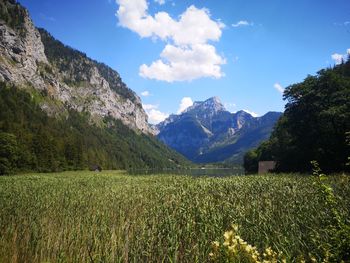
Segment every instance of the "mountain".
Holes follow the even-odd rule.
[[[30,86],[50,99],[58,101],[62,104],[55,107],[44,102],[42,106],[51,116],[60,113],[69,107],[78,111],[88,111],[92,117],[99,119],[108,116],[120,120],[128,126],[146,133],[153,133],[147,122],[147,116],[142,107],[139,97],[123,83],[118,73],[106,65],[97,62],[89,58],[83,53],[66,46],[52,37],[49,33],[42,29],[38,31],[34,26],[27,11],[14,1],[7,0],[1,4],[2,13],[7,11],[7,15],[1,14],[2,21],[0,25],[1,43],[0,53],[2,59],[0,69],[0,80],[14,83],[18,86]],[[12,22],[18,16],[18,22]]]
[[[273,127],[281,115],[279,112],[270,112],[261,117],[255,118],[250,114],[244,111],[239,111],[235,113],[228,112],[217,97],[213,97],[203,102],[196,102],[182,113],[179,115],[171,115],[167,119],[156,126],[157,132],[157,137],[166,144],[191,160],[198,163],[228,162],[231,163],[242,163],[244,153],[260,144],[264,140],[268,139]]]
[[[9,143],[11,149],[16,149],[15,158],[8,157],[10,154],[0,147],[0,167],[14,167],[20,169],[45,171],[49,170],[82,169],[97,163],[107,168],[152,167],[171,167],[186,163],[185,159],[156,140],[152,135],[154,131],[149,125],[139,97],[124,84],[119,74],[108,66],[89,58],[83,53],[66,46],[54,38],[45,29],[37,29],[30,18],[28,11],[14,0],[2,0],[0,4],[0,77],[0,139],[4,145]]]

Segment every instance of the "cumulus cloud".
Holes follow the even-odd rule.
[[[148,104],[144,104],[142,105],[148,116],[148,119],[149,123],[153,124],[157,124],[160,122],[164,121],[169,115],[169,114],[159,111],[158,106],[159,105]]]
[[[280,85],[282,84],[276,83],[275,82],[274,87],[274,88],[279,92],[283,94],[284,90],[284,88]]]
[[[148,91],[143,91],[142,93],[141,91],[141,96],[146,97],[150,96],[150,92]]]
[[[142,104],[143,107],[145,111],[155,109],[159,108],[158,107],[158,105],[148,104]]]
[[[225,59],[224,59],[217,54],[214,46],[207,44],[198,44],[191,47],[180,47],[168,44],[160,55],[162,58],[154,62],[149,66],[143,64],[140,68],[140,75],[143,77],[170,82],[177,81],[188,81],[203,77],[221,78],[224,75],[221,69],[220,65],[226,63]]]
[[[148,37],[158,39],[168,42],[161,54],[159,59],[148,65],[144,64],[140,66],[140,76],[147,78],[171,82],[176,81],[188,81],[203,77],[208,77],[219,78],[225,75],[221,72],[221,65],[226,63],[225,59],[217,54],[215,47],[207,42],[210,41],[218,41],[221,36],[224,24],[218,21],[212,20],[208,9],[203,8],[199,9],[192,5],[185,12],[180,15],[178,19],[173,19],[167,12],[158,12],[153,16],[148,13],[148,4],[146,0],[116,0],[119,7],[117,14],[120,25],[133,31],[143,38]],[[205,57],[201,58],[202,54]]]
[[[191,98],[189,97],[185,97],[181,100],[179,108],[177,112],[177,114],[179,114],[183,112],[189,107],[193,105],[193,102]]]
[[[346,54],[343,54],[335,53],[331,55],[332,60],[334,60],[336,65],[338,65],[347,60],[347,59],[350,54],[350,48],[346,50]]]
[[[232,27],[239,27],[248,26],[252,26],[254,25],[253,22],[249,22],[245,20],[240,20],[242,21],[238,21],[237,23],[232,24]]]
[[[242,110],[244,111],[252,116],[256,118],[256,117],[260,117],[258,116],[260,115],[252,111],[248,110]]]
[[[346,56],[341,54],[335,53],[331,55],[332,59],[336,62],[334,63],[337,64],[337,65],[342,63],[346,58]]]

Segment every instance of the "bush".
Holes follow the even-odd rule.
[[[16,138],[13,134],[8,133],[0,132],[0,175],[7,174],[11,173],[13,169],[15,166],[16,161],[18,158],[18,150]]]

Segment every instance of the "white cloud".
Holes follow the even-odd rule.
[[[335,53],[331,55],[332,59],[334,60],[336,65],[338,65],[342,63],[342,62],[346,60],[346,55],[338,54],[339,53]]]
[[[215,47],[207,44],[199,44],[195,45],[190,48],[183,47],[179,47],[168,44],[162,52],[161,55],[161,59],[154,62],[149,66],[143,64],[140,68],[140,76],[152,79],[161,80],[169,82],[178,81],[188,81],[203,77],[221,78],[224,74],[221,70],[220,64],[221,65],[226,63],[226,61],[216,53]]]
[[[177,114],[179,114],[183,112],[189,107],[193,105],[193,102],[191,98],[189,97],[184,97],[181,101],[179,108],[177,112]]]
[[[146,0],[117,0],[119,7],[117,14],[120,25],[129,29],[137,33],[142,37],[157,37],[163,40],[173,40],[178,45],[203,44],[210,40],[218,41],[221,36],[221,29],[225,26],[220,22],[215,21],[210,18],[210,12],[206,9],[198,9],[192,5],[181,15],[178,21],[171,18],[169,14],[165,12],[159,12],[152,16],[147,13],[148,5]]]
[[[274,86],[275,89],[279,92],[283,94],[284,90],[284,89],[279,83],[275,83]]]
[[[349,47],[346,51],[346,54],[343,54],[335,53],[331,55],[332,60],[334,60],[336,65],[338,65],[342,63],[343,62],[347,61],[348,57],[350,54],[350,49]]]
[[[148,119],[149,123],[153,124],[157,124],[160,122],[164,121],[169,115],[170,114],[164,113],[158,110],[158,105],[148,104],[144,104],[142,105],[148,116]]]
[[[40,13],[39,15],[41,19],[52,22],[56,22],[56,19],[54,17],[48,16],[43,13]]]
[[[234,112],[237,105],[234,103],[233,103],[228,102],[224,103],[224,106],[228,111],[233,112]]]
[[[160,5],[161,5],[165,4],[165,0],[153,0],[156,2]]]
[[[350,21],[346,21],[344,22],[340,22],[342,23],[336,22],[334,22],[333,25],[336,26],[341,26],[339,27],[345,26],[346,27],[350,25]]]
[[[145,111],[153,109],[157,109],[158,107],[158,105],[148,104],[142,104],[143,107]]]
[[[151,109],[151,110],[147,112],[149,119],[149,123],[153,124],[157,124],[163,121],[170,116],[167,114],[155,109]]]
[[[238,21],[237,23],[232,24],[232,27],[238,27],[249,26],[253,26],[254,24],[253,22],[249,22],[245,20],[240,20],[242,21]]]
[[[140,93],[142,94],[141,95],[144,97],[150,96],[150,92],[148,91],[144,91]]]
[[[249,114],[253,116],[254,117],[259,117],[259,114],[256,113],[252,111],[246,110],[242,110]]]
[[[167,12],[158,12],[153,16],[147,13],[148,3],[144,0],[116,0],[119,5],[117,15],[120,25],[133,31],[143,37],[149,37],[153,39],[160,39],[168,43],[161,54],[161,58],[155,61],[149,66],[143,64],[140,68],[140,76],[148,78],[171,82],[176,81],[187,81],[203,77],[210,77],[219,78],[225,75],[221,71],[221,65],[225,63],[225,59],[218,55],[214,46],[206,42],[211,41],[218,41],[222,33],[223,23],[211,19],[209,10],[204,8],[199,9],[192,5],[185,12],[180,15],[178,19],[173,19]],[[201,60],[200,55],[205,55],[207,51],[210,53]]]

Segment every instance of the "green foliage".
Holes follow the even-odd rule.
[[[16,162],[18,158],[18,148],[17,144],[16,137],[12,134],[1,132],[0,133],[0,175],[8,174],[12,172],[12,167],[16,167]]]
[[[268,142],[268,147],[261,146],[257,149],[264,155],[269,155],[273,160],[277,161],[277,171],[289,171],[306,172],[311,170],[310,161],[316,159],[324,171],[331,172],[350,171],[346,165],[349,154],[349,148],[346,142],[346,132],[350,131],[350,60],[345,63],[337,66],[331,69],[322,70],[315,76],[308,76],[304,82],[292,85],[285,90],[284,97],[287,102],[285,113],[276,126]]]
[[[25,17],[26,17],[27,13],[27,11],[19,4],[14,0],[1,0],[0,3],[0,19],[4,21],[7,25],[15,30],[19,31],[21,34],[25,33],[25,30],[23,26]]]
[[[131,130],[120,122],[113,119],[105,119],[102,128],[89,124],[89,116],[85,113],[79,113],[73,110],[68,110],[67,115],[60,118],[49,117],[42,111],[37,102],[45,98],[38,98],[38,94],[32,95],[11,85],[0,83],[0,134],[7,144],[0,143],[0,153],[8,150],[7,145],[13,146],[17,145],[18,151],[16,159],[0,154],[2,170],[33,171],[47,172],[52,171],[87,169],[92,165],[97,164],[107,169],[152,168],[166,168],[175,167],[182,164],[188,164],[183,157],[175,153],[152,137],[142,134],[138,134]],[[2,135],[7,133],[11,135]]]
[[[258,172],[258,155],[256,150],[251,150],[247,152],[244,157],[244,168],[246,173],[249,174],[254,174]]]
[[[350,131],[349,131],[347,132],[346,133],[346,139],[348,147],[349,150],[350,146]],[[349,153],[347,160],[348,158],[348,162],[345,164],[348,166],[350,166],[350,150]]]
[[[334,232],[330,229],[334,225],[333,216],[325,202],[325,198],[312,176],[281,175],[277,176],[239,176],[220,178],[215,178],[161,175],[141,176],[130,176],[116,171],[96,173],[86,171],[82,172],[71,172],[0,177],[0,262],[208,262],[213,240],[222,241],[224,231],[228,230],[233,222],[239,225],[238,234],[246,242],[255,246],[260,253],[271,247],[277,254],[282,252],[287,262],[300,262],[297,257],[302,256],[307,262],[311,262],[311,254],[319,263],[327,257],[323,248],[325,244],[333,244]],[[335,176],[327,178],[327,185],[331,186],[333,194],[337,201],[337,210],[343,219],[350,220],[350,177]]]
[[[338,201],[333,189],[328,183],[327,185],[328,178],[321,170],[317,161],[310,161],[313,168],[313,174],[316,178],[316,184],[318,187],[319,193],[322,197],[324,201],[325,208],[329,211],[331,216],[330,223],[328,227],[328,231],[330,234],[331,238],[328,243],[319,244],[324,251],[330,261],[335,262],[343,261],[347,263],[350,259],[350,222],[349,218],[343,216],[341,211],[339,207]]]

